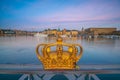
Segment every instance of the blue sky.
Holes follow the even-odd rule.
[[[119,29],[120,29],[120,0],[0,0],[0,28],[14,29],[31,30],[42,30],[50,28],[55,29],[59,28],[64,29],[64,28],[69,29],[74,29],[81,30],[82,27],[86,28],[93,27],[115,27]]]

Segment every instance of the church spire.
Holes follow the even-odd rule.
[[[60,28],[58,28],[58,31],[60,31]]]

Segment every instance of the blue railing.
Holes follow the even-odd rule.
[[[42,65],[30,64],[0,64],[0,74],[22,74],[22,76],[17,79],[20,80],[27,80],[25,79],[30,80],[49,80],[54,76],[57,74],[58,76],[58,74],[63,75],[69,80],[86,80],[86,76],[87,78],[87,80],[102,80],[95,74],[120,74],[120,65],[79,65],[80,69],[70,70],[44,70],[42,67]]]

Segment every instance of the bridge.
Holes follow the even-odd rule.
[[[79,65],[80,69],[68,70],[44,70],[42,67],[42,65],[36,64],[0,64],[0,74],[22,74],[22,76],[17,79],[20,80],[27,80],[25,79],[30,80],[49,80],[56,75],[63,75],[69,80],[86,80],[86,76],[87,78],[87,80],[102,80],[95,74],[120,74],[120,65]]]

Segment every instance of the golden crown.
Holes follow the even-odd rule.
[[[57,43],[42,44],[38,44],[38,46],[36,48],[36,52],[38,59],[42,62],[44,69],[74,69],[76,68],[76,64],[81,57],[83,52],[83,49],[81,45],[77,44],[73,44],[63,43],[63,42],[62,38],[59,37],[56,42]]]

